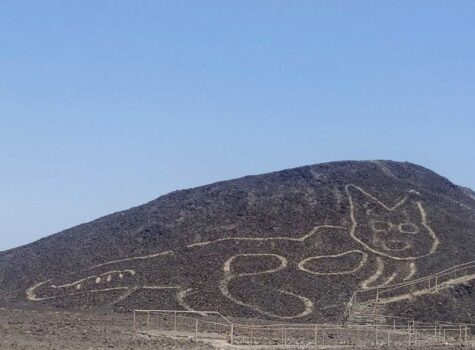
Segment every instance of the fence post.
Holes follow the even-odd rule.
[[[288,329],[284,328],[284,348],[288,347],[287,346],[287,330]]]
[[[230,341],[233,346],[234,343],[234,326],[235,325],[231,324],[230,335]]]
[[[177,313],[178,312],[174,311],[174,327],[173,332],[175,340],[176,339],[177,325]]]
[[[133,315],[133,330],[135,334],[136,332],[136,310],[134,310]]]
[[[462,344],[462,325],[460,325],[459,328],[459,335],[460,341]]]
[[[315,325],[315,332],[314,336],[315,340],[314,338],[315,342],[315,347],[317,347],[318,343],[318,327],[319,326]]]
[[[358,346],[359,342],[359,325],[354,326],[356,327],[356,337],[355,346]]]
[[[254,333],[253,335],[254,331],[254,330],[251,326],[251,331],[250,344],[252,348],[253,344],[253,337]]]
[[[376,315],[377,311],[377,306],[379,302],[379,288],[377,288],[376,291],[376,299],[374,307],[373,318],[373,324],[375,324]]]
[[[150,311],[148,311],[147,314],[147,329],[150,330]]]
[[[199,322],[197,318],[195,321],[195,341],[197,341],[198,337],[198,322]]]

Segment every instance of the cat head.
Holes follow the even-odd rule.
[[[417,197],[419,193],[411,191],[392,207],[386,205],[370,194],[355,185],[346,185],[346,191],[350,202],[351,220],[351,237],[374,253],[397,260],[412,260],[432,254],[437,249],[439,242],[434,232],[427,224],[426,214],[421,202]]]

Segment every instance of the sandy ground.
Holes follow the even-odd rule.
[[[126,350],[196,350],[221,349],[204,343],[185,340],[175,340],[166,338],[152,337],[144,335],[134,335],[132,328],[132,315],[128,314],[108,312],[84,312],[60,311],[49,309],[42,310],[8,309],[0,308],[0,350],[103,350],[107,349]],[[442,347],[446,349],[474,349],[474,344],[470,346],[459,346]],[[406,349],[428,350],[436,348],[430,347],[421,347],[415,348],[411,347]],[[404,350],[401,348],[390,348],[396,350]],[[379,349],[388,349],[386,346]]]
[[[0,350],[101,350],[105,349],[130,350],[158,350],[202,350],[213,349],[210,345],[188,341],[159,338],[150,338],[146,336],[134,336],[132,329],[132,320],[130,314],[73,312],[46,310],[37,311],[33,310],[10,310],[0,309]]]

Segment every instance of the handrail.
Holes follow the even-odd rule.
[[[434,274],[417,279],[410,281],[395,284],[384,286],[378,286],[365,289],[356,290],[353,295],[359,294],[364,295],[375,291],[379,293],[388,292],[392,290],[398,289],[403,287],[412,286],[416,284],[437,279],[441,277],[448,276],[459,271],[466,270],[470,268],[475,267],[475,261],[471,261],[466,263],[453,266],[444,270],[438,272]]]
[[[390,285],[379,287],[378,286],[362,290],[362,289],[354,291],[349,301],[342,317],[342,322],[344,322],[351,316],[352,308],[357,305],[369,305],[372,303],[376,302],[375,308],[375,312],[372,316],[373,318],[380,315],[376,315],[376,310],[378,299],[382,294],[406,287],[415,285],[429,281],[429,285],[429,289],[431,290],[445,284],[451,280],[454,280],[465,276],[469,276],[468,270],[475,267],[475,261],[471,261],[462,264],[456,265],[438,272],[434,274],[410,281]],[[376,293],[375,299],[365,300],[359,303],[356,302],[358,294],[365,295],[365,294]],[[448,279],[439,284],[437,283],[439,278],[443,278],[464,270],[466,271],[463,275],[457,276],[451,279]],[[437,281],[435,285],[430,284],[433,280]],[[382,315],[384,317],[394,317],[396,316]]]
[[[358,290],[355,292],[362,292],[379,289],[381,290],[385,290],[389,289],[393,287],[400,287],[414,284],[420,282],[426,281],[433,278],[438,277],[468,268],[469,267],[475,266],[475,261],[471,261],[466,263],[458,265],[453,266],[449,268],[438,272],[434,274],[417,279],[406,282],[403,282],[395,284],[379,287],[373,287],[363,290]]]
[[[267,330],[313,330],[317,328],[321,330],[330,329],[356,328],[381,329],[407,329],[407,325],[395,324],[375,324],[371,325],[351,324],[345,326],[337,324],[325,323],[310,323],[294,324],[290,323],[286,324],[274,324],[254,325],[234,323],[229,324],[229,325],[221,323],[209,321],[202,321],[204,322],[228,327],[229,326],[240,329]],[[458,330],[461,327],[473,327],[475,324],[465,323],[454,323],[441,321],[427,322],[416,321],[412,319],[404,317],[388,315],[377,315],[383,317],[397,319],[408,321],[412,330],[434,329],[435,326],[441,327],[448,330],[451,327]],[[172,313],[195,314],[199,314],[200,312],[191,311],[169,310],[134,310],[134,313]],[[219,312],[207,311],[202,313],[214,314],[217,315],[222,316]],[[192,319],[196,320],[197,318],[182,316],[177,316],[181,318]]]

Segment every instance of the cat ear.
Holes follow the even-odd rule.
[[[379,206],[383,207],[389,210],[389,208],[374,196],[365,191],[361,188],[355,185],[347,185],[346,190],[350,204],[352,210],[366,212],[375,208]]]
[[[403,206],[406,207],[414,207],[420,200],[421,195],[417,191],[413,190],[408,191],[405,195],[396,202],[390,203],[388,204],[381,201],[377,198],[371,194],[367,192],[361,188],[355,185],[350,184],[346,186],[346,191],[352,208],[357,209],[372,210],[370,209],[378,206],[383,208],[389,211],[396,209]]]
[[[410,190],[407,194],[406,199],[401,204],[399,209],[403,211],[411,217],[424,219],[424,210],[422,206],[422,195],[418,192],[414,190]]]

